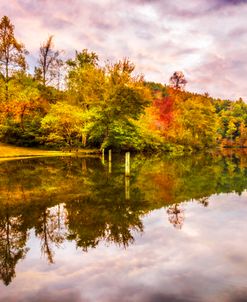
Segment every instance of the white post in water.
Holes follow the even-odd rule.
[[[125,198],[126,200],[130,200],[130,179],[129,177],[125,177]]]
[[[105,155],[104,157],[105,153],[104,155],[104,149],[102,149],[102,163],[104,166],[105,162]]]
[[[125,199],[128,200],[130,199],[130,152],[126,152],[125,155]]]
[[[109,158],[108,156],[109,164],[109,173],[113,172],[112,171],[112,150],[109,150]]]
[[[125,155],[125,176],[128,177],[130,176],[130,152],[126,152]]]

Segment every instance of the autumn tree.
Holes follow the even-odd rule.
[[[16,72],[14,77],[9,84],[9,101],[0,105],[0,138],[2,142],[10,143],[29,146],[38,144],[39,142],[40,131],[39,131],[41,119],[47,114],[50,106],[48,101],[44,98],[42,96],[39,89],[39,84],[33,80],[33,77],[22,72]]]
[[[85,145],[84,138],[84,115],[82,110],[75,106],[61,102],[52,105],[50,111],[43,119],[41,123],[41,129],[43,132],[45,139],[47,143],[61,144],[69,147],[70,149],[75,146],[79,146],[78,145],[81,140]]]
[[[27,53],[23,44],[17,41],[14,35],[14,26],[10,20],[7,16],[3,16],[0,23],[0,66],[1,76],[5,84],[5,100],[7,101],[9,98],[9,82],[14,71],[21,69],[25,70],[27,66],[26,63],[25,56]]]
[[[220,134],[223,145],[230,145],[228,146],[236,145],[245,146],[245,130],[247,126],[247,106],[245,102],[241,99],[237,101],[232,101],[216,100],[215,104],[218,116],[219,125],[218,129],[218,133]]]
[[[235,124],[233,119],[232,118],[229,122],[227,129],[226,135],[229,140],[230,138],[231,143],[232,143],[234,135],[237,130],[236,124]]]
[[[58,76],[60,67],[62,66],[62,62],[60,58],[59,59],[60,53],[60,51],[58,51],[54,50],[53,36],[49,36],[47,40],[41,44],[40,48],[38,64],[38,67],[35,67],[35,78],[38,80],[45,86],[52,83],[53,80]]]
[[[247,126],[242,122],[240,125],[240,139],[239,137],[240,144],[242,147],[245,146],[247,146]]]
[[[113,145],[119,135],[121,135],[122,130],[131,127],[134,120],[137,120],[144,111],[145,107],[149,104],[150,98],[149,89],[144,86],[144,79],[142,75],[133,76],[135,65],[126,59],[124,59],[114,64],[106,66],[106,87],[103,101],[101,104],[101,114],[97,122],[104,130],[103,137],[103,145]],[[123,148],[125,144],[123,137],[122,139],[121,147]],[[131,147],[131,141],[128,141],[126,147]],[[135,132],[133,126],[131,132]],[[119,145],[120,142],[116,143]]]
[[[68,67],[67,81],[68,93],[68,98],[70,102],[86,110],[99,103],[103,98],[105,78],[105,74],[103,69],[98,67],[98,56],[94,52],[90,52],[85,49],[81,52],[76,52],[74,59],[71,59],[66,62]]]
[[[17,98],[13,101],[11,101],[9,108],[9,112],[11,112],[14,119],[18,122],[20,126],[22,131],[25,131],[25,117],[30,118],[31,115],[33,117],[35,109],[41,107],[39,103],[39,94],[38,90],[32,87],[26,87],[28,88],[24,89],[19,93]]]
[[[148,102],[149,95],[148,90],[144,85],[144,81],[142,76],[133,76],[133,72],[135,67],[132,63],[127,60],[123,60],[113,64],[108,64],[104,67],[98,67],[98,58],[96,54],[84,50],[80,53],[76,53],[76,59],[67,61],[70,69],[67,77],[68,83],[68,93],[70,102],[78,106],[83,109],[88,118],[88,122],[86,128],[88,133],[88,137],[91,143],[95,143],[103,148],[110,146],[118,146],[121,140],[121,145],[128,132],[133,132],[134,127],[131,121],[138,118],[141,113]],[[128,138],[128,146],[130,141]],[[128,131],[123,130],[128,129]]]
[[[70,59],[66,62],[69,67],[76,68],[82,68],[86,66],[97,66],[98,64],[99,59],[97,54],[94,52],[90,52],[86,49],[83,49],[82,52],[75,51],[75,59]]]
[[[188,146],[191,146],[197,148],[203,148],[213,146],[216,144],[217,134],[217,117],[215,113],[215,109],[211,102],[207,97],[199,96],[191,96],[183,102],[179,102],[179,98],[177,101],[177,109],[176,124],[179,125],[178,129],[174,129],[178,136],[177,140]]]
[[[134,121],[138,120],[145,107],[149,104],[150,97],[149,90],[144,84],[144,80],[142,76],[133,76],[133,72],[136,66],[129,61],[125,59],[124,60],[106,66],[103,98],[99,104],[95,109],[96,113],[91,136],[96,138],[101,137],[101,148],[111,147],[125,149],[135,148],[134,145],[136,146],[137,130]]]
[[[184,89],[185,85],[187,84],[187,80],[186,80],[184,75],[182,71],[175,71],[172,76],[171,76],[169,80],[170,84],[170,86],[176,89],[180,89],[180,90]]]

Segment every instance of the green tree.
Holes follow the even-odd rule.
[[[99,59],[97,54],[93,52],[89,52],[87,49],[83,49],[82,52],[80,52],[76,51],[75,55],[75,59],[70,59],[66,62],[69,67],[76,68],[83,68],[86,66],[97,66],[98,64]]]
[[[229,122],[227,129],[226,135],[228,139],[232,140],[231,141],[232,143],[234,135],[237,129],[237,128],[233,120],[231,119]]]
[[[115,64],[109,64],[102,68],[98,66],[98,56],[94,53],[90,53],[85,50],[81,53],[76,53],[76,59],[69,61],[70,70],[68,74],[68,78],[69,97],[70,101],[81,107],[85,112],[88,118],[88,122],[86,128],[90,142],[94,144],[99,144],[103,148],[112,146],[116,147],[122,145],[124,138],[122,134],[118,135],[118,129],[128,128],[132,121],[138,118],[148,103],[150,97],[148,88],[144,84],[143,76],[132,76],[135,66],[127,60],[122,60]],[[135,127],[132,122],[132,129]],[[130,142],[128,138],[128,146]],[[117,140],[114,139],[118,136]]]
[[[102,127],[103,147],[111,145],[111,140],[109,140],[112,136],[112,132],[116,131],[117,128],[121,129],[121,128],[125,129],[130,124],[134,125],[131,121],[137,120],[144,111],[145,108],[149,103],[150,98],[149,89],[145,87],[143,76],[133,76],[133,72],[136,66],[129,61],[125,59],[112,65],[106,66],[106,87],[103,101],[100,105],[97,120],[96,118],[96,123]]]
[[[59,102],[51,106],[49,113],[42,119],[41,125],[41,129],[44,134],[44,139],[46,143],[50,143],[67,146],[71,149],[73,147],[78,146],[80,141],[84,141],[84,129],[85,117],[84,112],[77,107],[63,102]]]
[[[68,60],[67,63],[69,69],[67,79],[68,92],[67,92],[70,103],[74,104],[80,107],[85,110],[90,109],[100,103],[104,97],[105,74],[104,69],[98,67],[98,58],[96,54],[92,52],[91,53],[86,50],[81,51],[83,52],[76,52],[75,59]]]
[[[189,145],[201,148],[206,146],[207,147],[215,145],[217,136],[216,133],[217,128],[217,124],[215,110],[209,99],[205,97],[196,96],[188,99],[184,103],[177,105],[180,107],[181,113],[180,117],[177,119],[181,122],[182,128],[182,133],[183,137],[181,137],[187,145]],[[178,140],[180,139],[178,136]]]

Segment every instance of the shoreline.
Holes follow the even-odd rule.
[[[20,147],[16,146],[2,143],[0,143],[0,162],[5,161],[23,159],[33,158],[65,156],[98,156],[102,154],[102,151],[99,149],[82,149],[75,151],[48,150],[38,149],[40,148]],[[212,150],[211,148],[204,150],[199,150],[196,152],[205,152],[220,151],[224,152],[237,151],[237,152],[241,151],[245,152],[247,149],[246,147],[237,146],[231,147],[218,146]],[[172,154],[177,155],[183,156],[188,153],[183,151],[183,154]],[[195,153],[190,151],[188,154]],[[171,154],[173,152],[165,152]],[[137,153],[134,150],[133,153]],[[156,152],[152,153],[158,154]],[[150,154],[148,151],[147,154]]]
[[[48,157],[65,156],[84,155],[88,156],[89,155],[96,155],[101,153],[100,150],[94,149],[83,150],[67,152],[68,151],[50,150],[44,150],[36,148],[23,147],[19,147],[2,143],[0,143],[0,161],[10,160],[17,159],[23,159],[41,157]]]

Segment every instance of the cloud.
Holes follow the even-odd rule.
[[[246,0],[216,0],[215,2],[220,4],[223,5],[237,5],[246,4]]]
[[[56,48],[65,50],[65,58],[74,56],[74,51],[87,48],[98,53],[102,61],[111,60],[118,60],[126,56],[135,63],[137,72],[145,74],[146,79],[163,83],[167,82],[171,74],[176,70],[184,70],[189,80],[188,89],[196,92],[209,91],[212,96],[235,99],[242,97],[247,99],[245,84],[242,78],[246,78],[246,71],[245,64],[247,57],[245,46],[247,42],[246,27],[247,2],[242,0],[208,0],[188,1],[178,0],[174,1],[162,0],[125,0],[121,1],[71,0],[50,1],[42,0],[10,0],[0,2],[0,10],[10,17],[15,26],[16,35],[26,46],[31,53],[29,64],[32,68],[36,63],[40,44],[50,35],[54,35]],[[218,75],[224,73],[224,77]],[[206,83],[203,79],[207,79]]]

